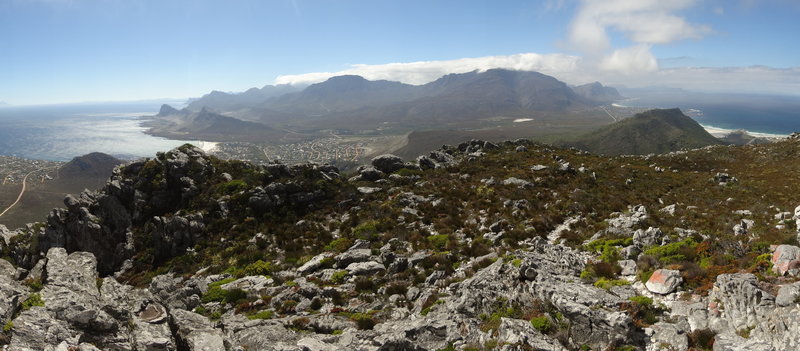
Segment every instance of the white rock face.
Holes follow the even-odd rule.
[[[683,281],[679,271],[666,269],[660,269],[655,271],[645,285],[647,289],[651,292],[659,294],[668,294],[674,291]]]
[[[791,271],[796,271],[800,266],[800,247],[789,245],[779,245],[773,253],[772,261],[773,265],[773,271],[779,275],[783,275]]]

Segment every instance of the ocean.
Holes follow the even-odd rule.
[[[140,126],[140,116],[157,114],[162,102],[142,103],[77,104],[22,107],[0,107],[0,155],[55,161],[68,161],[75,157],[92,152],[102,152],[124,159],[133,159],[143,157],[153,157],[157,151],[166,151],[187,142],[191,142],[206,147],[213,146],[213,143],[202,143],[195,141],[170,140],[145,134],[145,128]]]
[[[629,98],[619,104],[633,107],[680,108],[683,112],[691,117],[713,134],[718,134],[726,131],[745,130],[756,136],[785,136],[795,132],[800,132],[800,97],[735,94],[715,94],[693,93],[682,91],[664,91],[630,90],[622,93]]]

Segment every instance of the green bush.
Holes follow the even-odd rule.
[[[370,314],[362,313],[353,313],[349,318],[356,323],[358,329],[367,330],[372,329],[376,323],[372,316]]]
[[[235,303],[239,301],[247,298],[247,293],[240,289],[235,289],[229,290],[223,289],[218,285],[213,286],[209,285],[208,291],[200,298],[203,303],[215,302],[228,303]]]
[[[8,322],[7,321],[3,327],[3,330],[4,332],[8,332],[12,330],[14,327],[13,323],[10,319]]]
[[[543,333],[547,333],[552,330],[553,326],[550,320],[547,316],[538,316],[540,317],[535,317],[530,320],[532,326],[536,329]]]
[[[643,306],[647,306],[652,307],[653,305],[653,299],[645,296],[638,295],[629,298],[629,301]]]
[[[244,268],[244,275],[248,276],[257,275],[268,275],[272,273],[273,269],[271,262],[267,262],[260,260],[250,264]]]
[[[35,306],[43,306],[45,305],[44,301],[38,293],[32,293],[22,304],[22,308],[23,310],[27,310]]]
[[[343,283],[348,276],[349,272],[345,270],[341,270],[334,272],[331,276],[330,280],[334,283],[339,284]]]
[[[257,319],[268,319],[272,318],[273,314],[274,313],[270,310],[263,310],[254,314],[247,316],[247,318],[252,320]]]
[[[610,279],[605,278],[601,278],[595,282],[593,286],[607,290],[608,290],[615,286],[619,286],[630,285],[631,283],[626,280],[622,279],[608,280]]]
[[[231,180],[231,181],[221,184],[220,188],[221,188],[222,192],[226,194],[234,194],[248,189],[247,183],[242,180]]]
[[[591,242],[585,245],[584,248],[589,251],[600,253],[607,247],[622,247],[632,245],[634,239],[630,238],[626,238],[622,239],[598,239]]]
[[[342,252],[346,251],[352,244],[352,240],[345,238],[339,238],[332,241],[324,247],[325,251],[329,251]]]
[[[649,249],[645,250],[644,254],[646,255],[653,256],[659,258],[665,258],[684,254],[681,252],[685,248],[693,248],[697,246],[696,242],[690,238],[688,238],[681,241],[677,242],[670,243],[662,246],[656,246]]]
[[[449,235],[445,234],[441,234],[437,235],[433,235],[429,236],[426,238],[429,244],[434,248],[438,250],[443,250],[446,246],[449,240]]]

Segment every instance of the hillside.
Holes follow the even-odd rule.
[[[572,90],[577,94],[589,100],[604,102],[608,102],[608,103],[625,99],[614,87],[604,87],[600,82],[596,82],[573,87]]]
[[[800,172],[800,139],[796,136],[776,143],[738,147],[719,146],[652,156],[606,157],[575,150],[555,148],[523,140],[495,144],[478,140],[442,148],[411,163],[390,155],[380,156],[353,175],[342,175],[333,166],[273,164],[261,167],[238,161],[221,161],[189,145],[122,167],[101,189],[70,197],[43,222],[14,233],[8,244],[0,243],[3,257],[27,271],[19,271],[0,260],[1,293],[15,298],[3,299],[6,326],[3,341],[12,349],[36,349],[43,342],[74,347],[91,344],[101,349],[282,349],[302,347],[313,349],[467,349],[652,349],[657,348],[732,349],[745,344],[754,349],[789,349],[800,331],[796,264],[800,258],[796,212]]]
[[[88,154],[74,158],[59,169],[59,177],[63,179],[74,178],[101,178],[104,180],[110,176],[114,168],[125,162],[110,155],[98,152]]]
[[[685,149],[690,149],[723,144],[724,142],[708,133],[705,129],[692,119],[684,114],[678,109],[656,109],[637,114],[631,117],[574,138],[567,138],[557,144],[577,147],[591,152],[610,155],[663,153]]]
[[[271,143],[276,141],[285,134],[261,123],[246,121],[216,113],[205,108],[198,112],[192,112],[186,109],[179,111],[165,104],[158,115],[150,117],[141,125],[148,128],[148,133],[152,135],[180,140],[185,139],[212,141],[237,141]]]
[[[125,162],[103,153],[91,153],[86,155],[75,157],[69,162],[58,167],[47,169],[48,179],[44,179],[37,177],[30,177],[27,183],[26,190],[18,204],[14,207],[0,219],[0,223],[10,228],[22,227],[27,223],[40,221],[55,207],[62,206],[64,197],[68,194],[78,194],[86,189],[96,189],[102,186],[112,174],[113,168]],[[6,186],[15,199],[20,191],[20,184],[16,184],[12,187]]]
[[[593,120],[593,115],[588,110],[605,102],[594,98],[607,99],[606,94],[578,94],[570,87],[555,78],[535,72],[493,69],[483,72],[478,71],[447,75],[425,85],[412,85],[383,80],[371,81],[359,76],[338,76],[293,92],[287,86],[252,89],[240,94],[213,92],[191,103],[188,110],[198,113],[205,109],[221,115],[249,122],[255,122],[279,131],[284,130],[300,131],[308,135],[325,134],[330,130],[339,130],[353,135],[368,134],[404,134],[413,130],[482,129],[496,128],[520,118],[542,120],[557,119],[560,115],[579,112],[588,114],[584,119]],[[191,119],[184,119],[182,130],[193,129]],[[236,136],[226,137],[217,132],[215,140],[240,138]],[[614,90],[601,85],[598,89],[602,92]],[[161,113],[155,120],[165,119]],[[178,114],[175,109],[168,115]]]

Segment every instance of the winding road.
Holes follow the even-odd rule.
[[[22,187],[20,192],[15,202],[13,203],[0,213],[0,217],[1,217],[9,211],[16,205],[20,202],[26,190],[26,185],[28,177],[32,174],[39,171],[44,170],[49,168],[43,168],[41,169],[33,170],[26,174],[24,178],[23,177]]]

